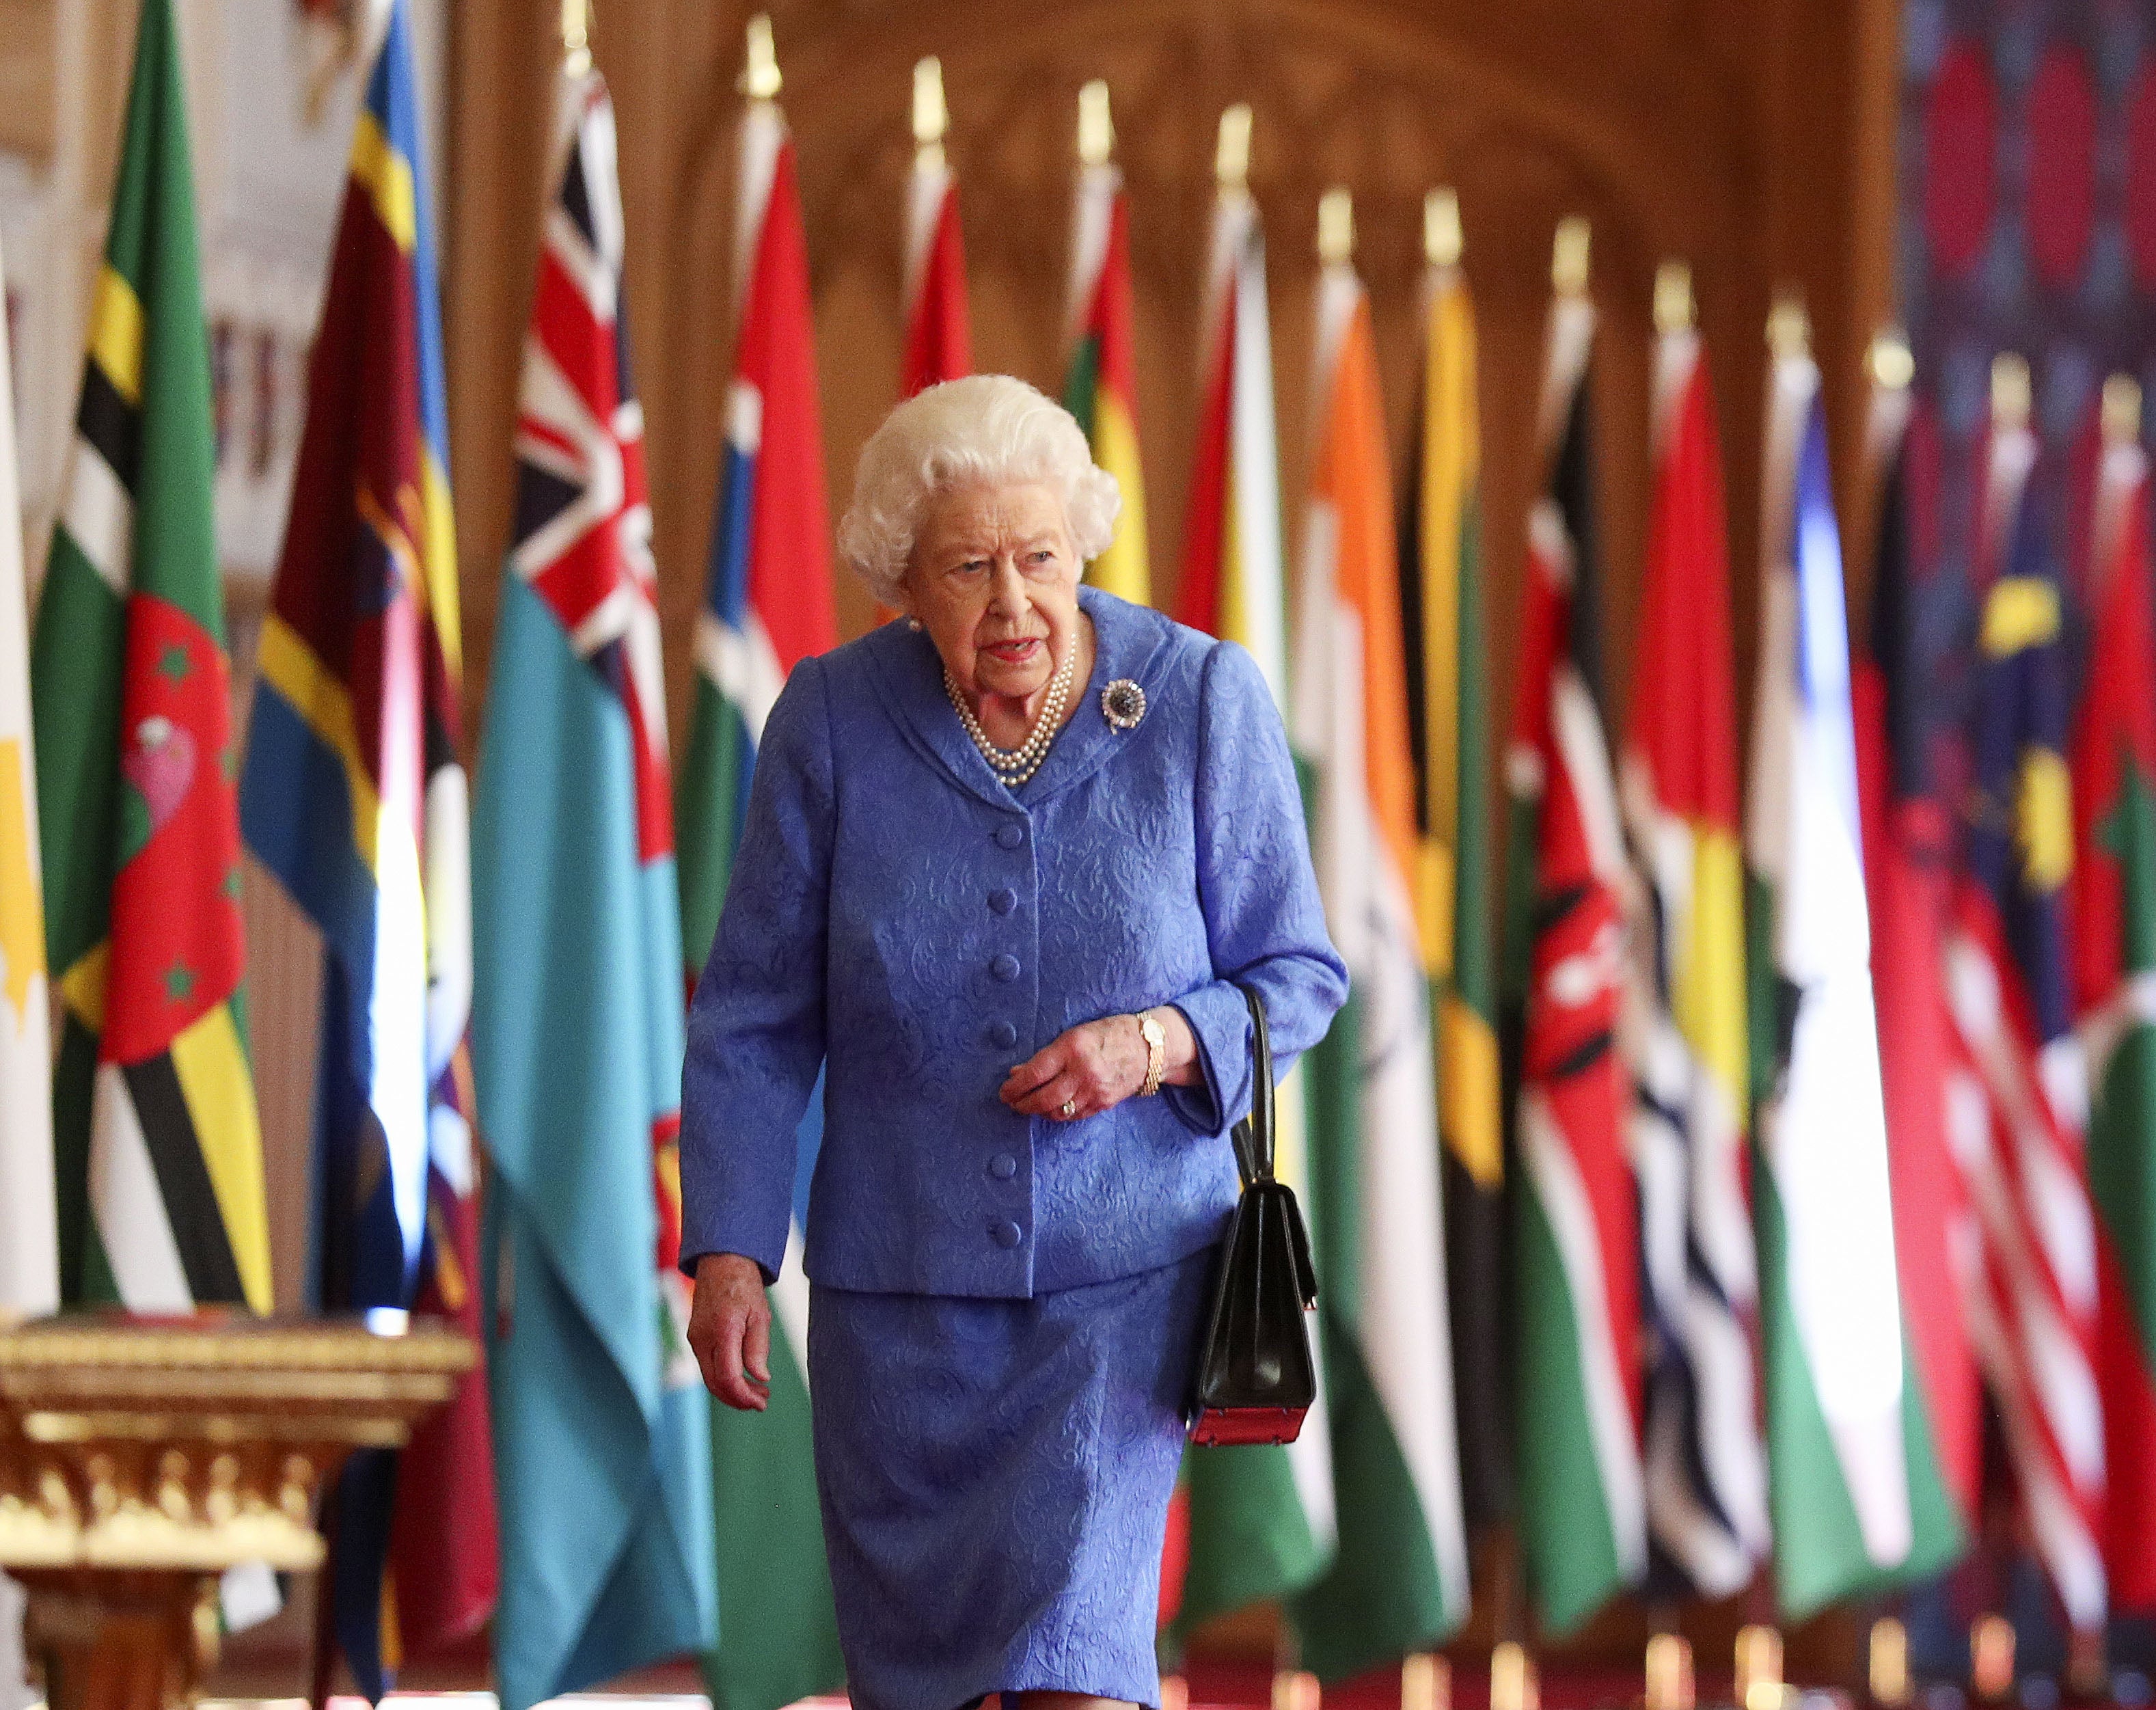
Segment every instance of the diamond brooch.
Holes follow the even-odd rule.
[[[1131,679],[1118,679],[1107,685],[1102,691],[1101,704],[1104,718],[1111,727],[1120,731],[1133,729],[1141,722],[1147,711],[1147,696],[1139,684]]]

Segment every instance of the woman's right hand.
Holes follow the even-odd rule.
[[[706,1254],[697,1263],[687,1337],[709,1391],[725,1404],[740,1410],[763,1411],[768,1404],[771,1312],[760,1268],[754,1260],[736,1254]]]

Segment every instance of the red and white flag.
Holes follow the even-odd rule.
[[[972,372],[970,331],[963,240],[955,182],[942,143],[947,121],[939,62],[932,56],[918,62],[915,69],[913,125],[917,146],[908,189],[905,275],[906,339],[900,389],[901,398],[909,398],[927,387]]]

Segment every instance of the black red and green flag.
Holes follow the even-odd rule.
[[[1644,1574],[1646,1559],[1640,1426],[1642,1400],[1637,1201],[1626,1146],[1630,1087],[1619,1055],[1625,850],[1602,711],[1599,555],[1589,369],[1595,313],[1583,289],[1560,289],[1550,311],[1539,425],[1547,485],[1530,511],[1517,692],[1507,761],[1510,820],[1504,932],[1507,1020],[1513,1033],[1517,1190],[1512,1197],[1512,1286],[1519,1531],[1530,1594],[1544,1631],[1568,1634]]]
[[[2069,912],[2074,924],[2073,973],[2093,1099],[2085,1154],[2098,1234],[2097,1368],[2107,1435],[2105,1512],[2100,1534],[2113,1606],[2143,1610],[2156,1603],[2156,1464],[2147,1448],[2156,1438],[2156,618],[2152,618],[2148,460],[2138,441],[2138,398],[2115,380],[2109,389],[2106,445],[2097,484],[2092,659],[2071,747],[2076,845]]]
[[[229,661],[213,514],[213,419],[181,64],[168,0],[143,4],[106,247],[95,293],[76,429],[34,629],[32,670],[48,953],[64,1015],[54,1095],[64,1299],[118,1302],[136,1310],[179,1311],[214,1302],[270,1309],[271,1276],[260,1133],[245,1039],[241,884]]]

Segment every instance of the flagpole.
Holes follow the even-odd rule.
[[[561,16],[561,34],[565,55],[563,70],[571,77],[580,77],[591,70],[593,61],[590,46],[592,20],[592,0],[562,0]]]
[[[911,116],[911,129],[916,146],[916,171],[941,172],[946,164],[942,143],[948,127],[948,116],[939,59],[929,55],[917,61],[914,68]]]
[[[744,67],[737,83],[738,91],[753,102],[774,102],[783,88],[783,80],[776,58],[773,28],[769,14],[760,13],[751,17],[746,28],[746,50]]]

